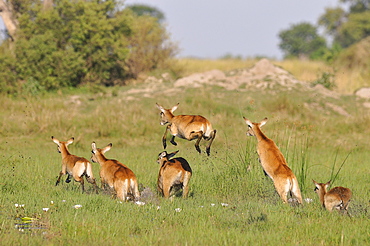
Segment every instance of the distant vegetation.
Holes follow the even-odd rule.
[[[6,23],[8,38],[0,44],[0,92],[14,96],[21,94],[37,94],[66,87],[120,86],[143,81],[148,76],[160,76],[164,73],[170,74],[168,78],[173,80],[187,75],[191,72],[202,72],[206,70],[217,69],[228,71],[252,66],[260,57],[243,60],[241,56],[228,54],[217,60],[175,59],[179,47],[172,41],[164,23],[165,14],[155,7],[140,4],[125,6],[114,0],[92,2],[79,0],[72,2],[68,0],[28,0],[10,1],[0,0],[0,17],[10,13],[11,21]],[[319,18],[316,25],[306,22],[294,24],[289,28],[278,33],[281,40],[279,47],[285,52],[285,61],[273,61],[300,79],[315,84],[319,83],[328,88],[341,92],[350,93],[363,86],[370,86],[370,57],[369,50],[370,36],[369,0],[340,0],[340,7],[328,8]],[[325,29],[325,35],[318,34],[318,28]]]
[[[160,21],[164,19],[163,13],[153,8],[147,9],[143,13],[142,8],[132,6],[121,9],[115,0],[101,1],[84,1],[80,0],[73,2],[66,0],[58,0],[47,6],[47,1],[24,0],[17,2],[8,2],[9,11],[13,18],[16,28],[14,33],[8,32],[9,38],[0,45],[0,92],[13,93],[21,91],[25,88],[30,88],[47,91],[63,87],[74,87],[86,84],[93,85],[125,85],[129,79],[136,79],[141,73],[160,68],[165,64],[166,60],[174,55],[177,51],[177,46],[170,41],[169,35]]]

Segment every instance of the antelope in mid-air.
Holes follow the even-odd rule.
[[[173,112],[177,109],[179,104],[175,105],[170,109],[166,109],[156,103],[157,108],[162,112],[160,113],[161,119],[160,124],[164,125],[168,124],[162,139],[164,149],[166,149],[167,144],[166,141],[167,131],[169,130],[172,136],[170,142],[176,146],[175,137],[186,139],[190,141],[196,139],[195,147],[198,152],[201,153],[199,146],[199,144],[202,138],[209,142],[206,148],[206,152],[209,157],[210,153],[210,148],[213,141],[216,135],[216,130],[213,129],[211,123],[207,119],[202,116],[198,115],[180,115],[174,116]]]
[[[132,195],[136,201],[140,196],[138,188],[138,183],[135,175],[127,166],[116,160],[112,159],[107,159],[104,154],[112,148],[112,144],[107,145],[106,147],[101,149],[96,147],[96,143],[94,141],[92,144],[92,155],[91,160],[96,163],[99,163],[101,167],[100,171],[100,175],[102,188],[106,190],[109,188],[114,190],[117,197],[123,201],[127,200],[128,195]]]
[[[341,187],[335,187],[327,191],[331,181],[329,181],[326,183],[317,183],[317,182],[313,180],[313,184],[314,183],[316,187],[314,191],[318,194],[320,201],[320,202],[324,208],[331,212],[333,209],[340,210],[345,210],[347,213],[350,200],[352,196],[352,192],[349,188]]]
[[[66,141],[60,141],[52,136],[52,141],[58,145],[58,151],[62,156],[62,169],[56,182],[56,187],[59,183],[62,176],[67,174],[66,184],[71,181],[71,177],[73,177],[75,181],[80,182],[83,193],[84,191],[84,181],[83,176],[85,176],[87,181],[92,184],[93,184],[97,194],[98,190],[94,176],[93,176],[91,163],[85,158],[70,154],[70,153],[67,147],[68,145],[73,143],[74,139],[73,137]]]
[[[165,150],[158,155],[157,161],[161,166],[159,172],[157,186],[158,184],[158,190],[165,198],[169,198],[176,190],[182,188],[182,197],[185,198],[188,196],[189,186],[189,182],[192,175],[192,170],[189,164],[185,159],[181,157],[170,159],[178,153],[178,151],[173,152],[168,154]]]
[[[269,139],[261,130],[261,127],[267,123],[267,117],[259,123],[254,123],[244,117],[243,117],[249,129],[247,135],[251,136],[255,136],[257,140],[257,152],[259,156],[260,164],[262,165],[263,169],[268,176],[273,180],[275,188],[284,203],[288,203],[287,196],[290,191],[295,197],[298,201],[298,203],[302,204],[302,199],[300,190],[298,182],[296,177],[292,171],[288,166],[286,161],[283,155],[273,140]]]

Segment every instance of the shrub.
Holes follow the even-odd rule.
[[[321,75],[316,81],[312,82],[312,86],[319,84],[325,87],[326,88],[331,90],[336,87],[334,79],[335,79],[335,75],[329,72],[323,72]]]

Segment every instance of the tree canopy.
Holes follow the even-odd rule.
[[[83,84],[99,84],[106,85],[125,84],[126,79],[137,77],[139,73],[148,71],[161,65],[167,59],[175,54],[177,47],[172,43],[166,30],[155,17],[144,15],[138,16],[130,9],[117,10],[117,2],[113,0],[97,1],[73,0],[54,0],[51,8],[45,9],[41,2],[33,0],[19,0],[13,2],[13,13],[17,21],[17,30],[13,40],[9,39],[1,44],[0,51],[0,90],[7,91],[18,89],[23,86],[30,86],[47,89],[54,89],[64,86],[77,86]]]
[[[312,56],[317,50],[324,49],[326,48],[326,42],[324,38],[317,34],[317,28],[309,23],[304,22],[294,25],[292,25],[290,29],[284,30],[279,33],[279,36],[281,40],[279,46],[284,52],[286,57],[293,57],[308,58]]]
[[[309,57],[312,59],[321,59],[332,62],[342,50],[370,36],[370,0],[339,0],[339,2],[346,5],[346,8],[340,6],[331,8],[326,8],[324,13],[319,17],[317,26],[307,23],[302,23],[293,25],[288,29],[281,31],[279,35],[281,41],[279,47],[284,51],[285,57]],[[325,37],[318,34],[316,30],[320,27],[323,28],[327,36],[331,42],[327,42]]]

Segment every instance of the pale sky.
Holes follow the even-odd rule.
[[[256,0],[252,1],[244,0],[135,0],[126,0],[124,4],[146,4],[157,8],[165,14],[167,27],[172,36],[172,40],[177,41],[181,49],[179,57],[219,58],[227,54],[230,54],[235,56],[239,55],[243,58],[258,56],[264,56],[281,59],[283,55],[278,46],[279,42],[278,33],[282,30],[288,29],[292,24],[296,24],[304,21],[316,25],[318,19],[325,11],[325,7],[335,7],[339,5],[339,0]]]
[[[146,4],[157,8],[165,14],[167,28],[173,41],[177,42],[181,50],[178,56],[183,57],[214,58],[219,58],[227,54],[244,58],[259,56],[281,59],[283,55],[278,46],[279,42],[278,33],[282,30],[288,29],[293,24],[297,24],[304,21],[316,25],[319,16],[324,13],[326,7],[335,7],[339,5],[339,0],[255,0],[253,1],[243,0],[133,0],[126,0],[124,4]],[[2,21],[0,19],[0,28],[4,29]]]

